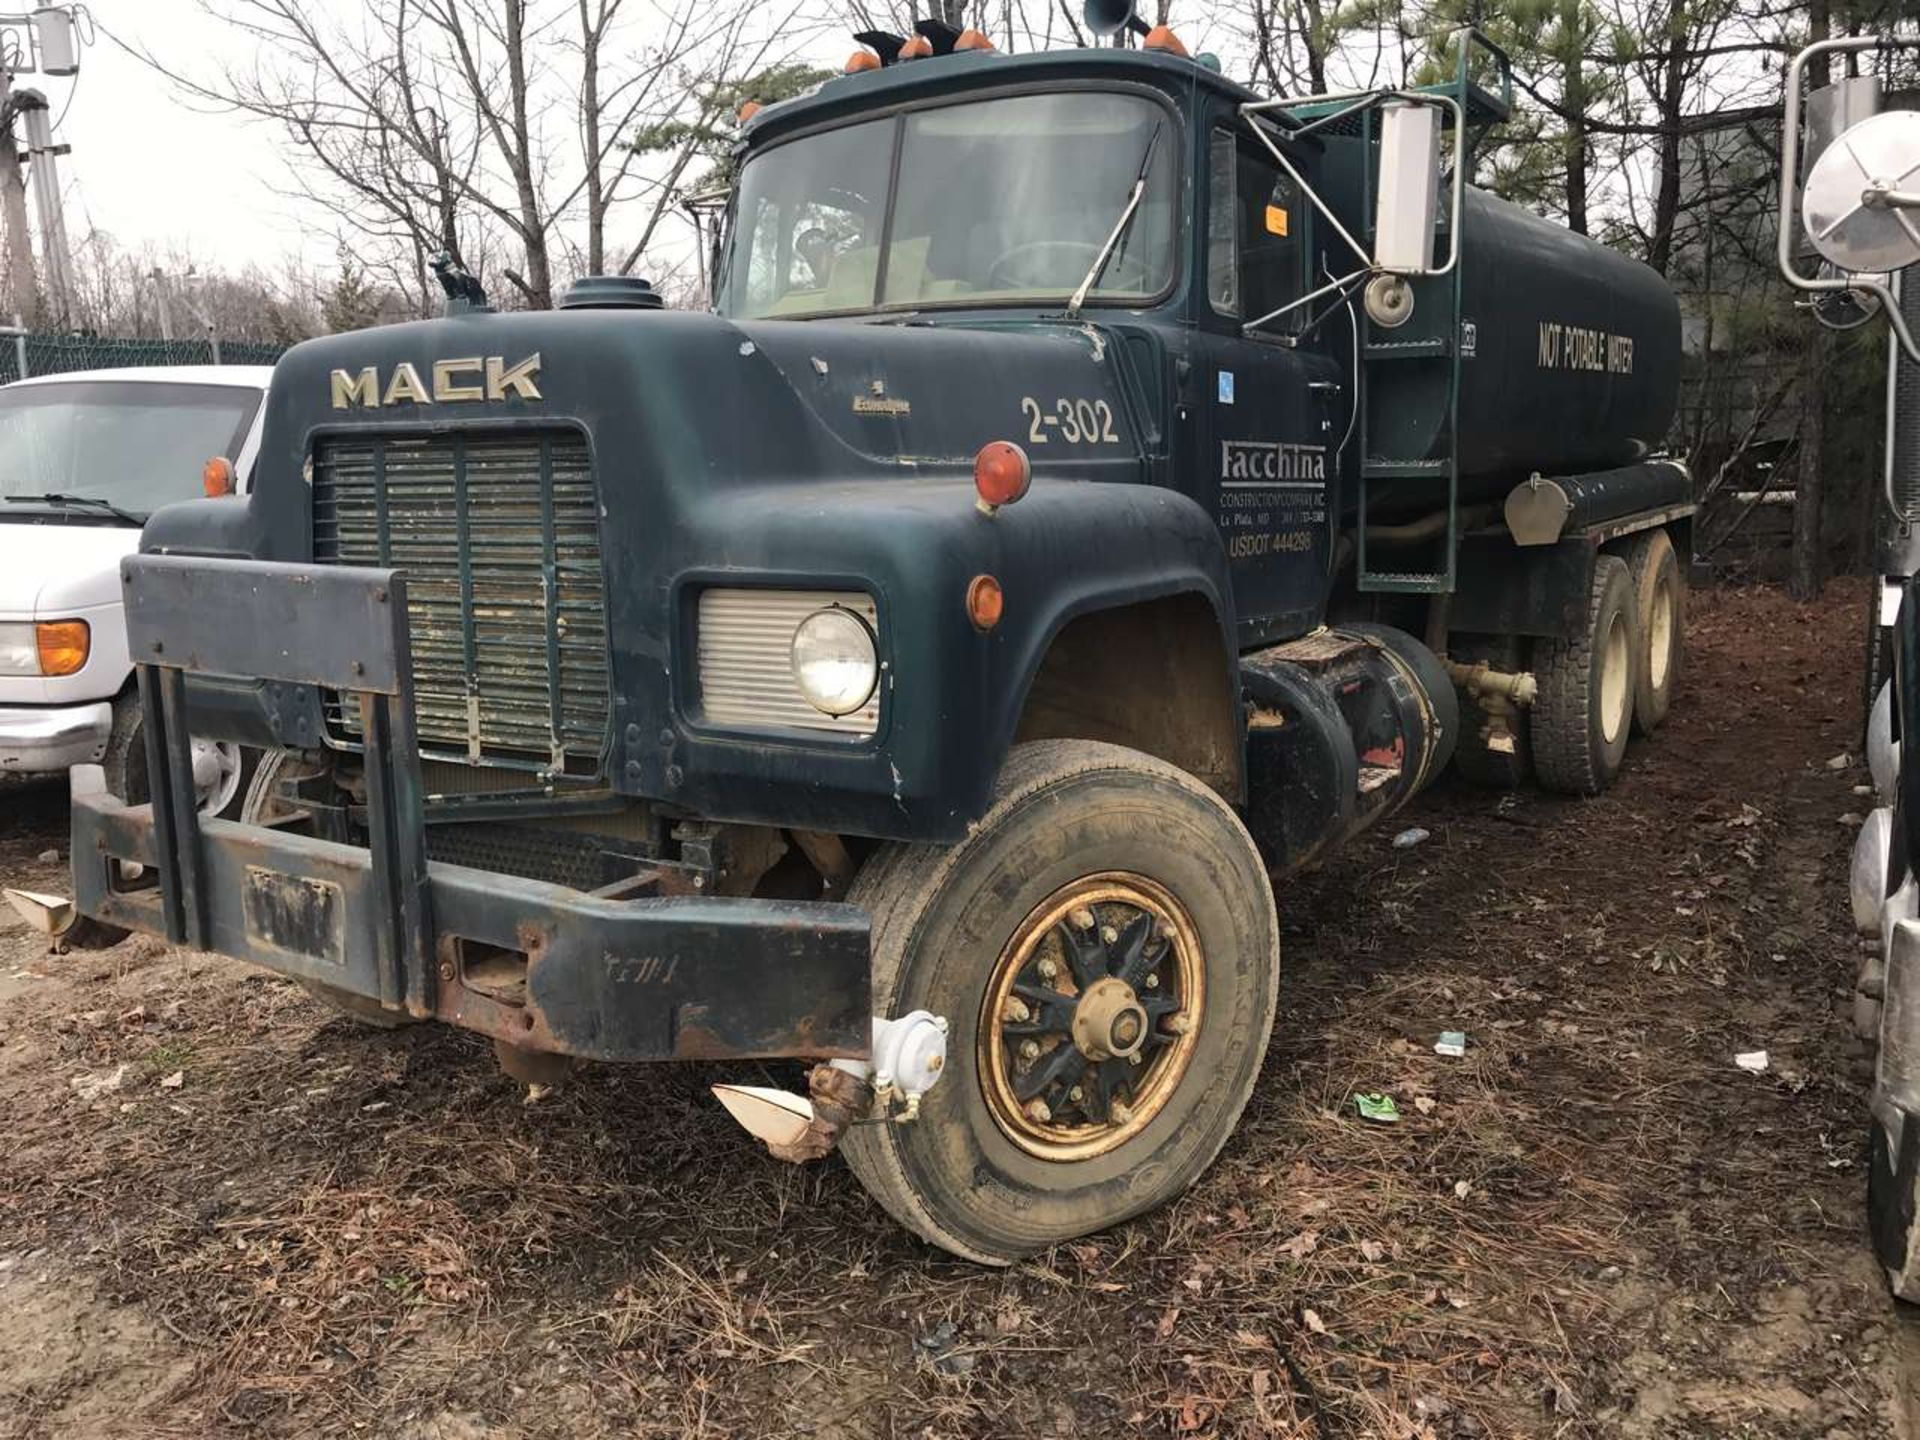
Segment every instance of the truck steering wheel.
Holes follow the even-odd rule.
[[[1099,256],[1099,244],[1074,240],[1037,240],[1018,244],[1005,251],[990,264],[986,279],[990,290],[1052,289],[1061,283],[1052,265],[1045,267],[1049,273],[1043,275],[1021,274],[1019,264],[1021,259],[1048,252],[1070,252],[1075,258],[1071,266],[1073,277],[1069,284],[1076,285]],[[1117,253],[1110,257],[1100,286],[1145,291],[1150,278],[1143,262],[1136,256]],[[1135,285],[1121,285],[1115,277],[1130,267]]]

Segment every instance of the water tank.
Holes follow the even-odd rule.
[[[1459,355],[1459,467],[1465,496],[1496,495],[1529,473],[1571,474],[1625,465],[1663,447],[1676,409],[1680,367],[1680,319],[1677,301],[1664,279],[1640,261],[1471,187],[1464,200],[1458,338],[1448,339],[1447,276],[1416,281],[1414,316],[1397,330],[1375,329],[1367,372],[1372,455],[1380,459],[1444,459],[1448,441],[1446,362],[1414,358],[1374,360],[1386,351],[1417,358],[1422,345],[1457,344]]]

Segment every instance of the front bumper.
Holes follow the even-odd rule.
[[[74,765],[98,762],[104,753],[112,731],[112,703],[103,701],[73,706],[22,706],[0,707],[0,774],[58,774]]]
[[[430,863],[427,889],[433,936],[422,972],[397,975],[392,1009],[461,1026],[522,1047],[606,1061],[764,1057],[865,1057],[871,1042],[867,915],[847,905],[686,896],[613,902],[559,886],[459,866]],[[206,948],[384,1004],[379,930],[386,914],[369,849],[225,821],[201,820],[194,859],[206,917]],[[167,933],[152,810],[97,793],[76,795],[72,813],[76,900],[81,912],[113,925],[159,935]],[[145,888],[129,888],[122,860],[141,866]]]
[[[851,905],[662,894],[619,900],[521,878],[426,860],[417,747],[414,740],[404,577],[397,571],[144,556],[123,562],[154,803],[127,807],[78,771],[72,808],[75,901],[82,915],[230,955],[409,1014],[470,1028],[516,1047],[608,1061],[766,1057],[865,1058],[872,1043],[868,915]],[[192,800],[185,687],[187,673],[229,674],[358,692],[366,720],[367,848],[287,831],[198,817]],[[259,624],[237,628],[208,618],[252,613]]]

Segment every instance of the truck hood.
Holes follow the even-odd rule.
[[[36,522],[0,517],[0,615],[51,617],[55,612],[79,610],[116,602],[120,597],[119,560],[137,549],[141,531],[130,526]]]

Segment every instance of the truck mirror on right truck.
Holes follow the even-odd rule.
[[[840,1150],[876,1200],[934,1245],[994,1264],[1121,1221],[1182,1192],[1222,1149],[1257,1079],[1283,989],[1273,883],[1402,805],[1455,759],[1477,777],[1592,795],[1615,781],[1632,734],[1659,724],[1680,676],[1692,487],[1662,448],[1677,397],[1679,311],[1651,270],[1469,186],[1476,143],[1512,106],[1506,57],[1473,30],[1456,36],[1444,84],[1279,100],[1260,97],[1104,0],[1094,18],[1145,34],[1145,46],[1000,55],[979,35],[923,20],[912,38],[870,33],[842,75],[744,121],[710,314],[669,311],[641,280],[589,278],[553,313],[498,313],[450,266],[447,317],[299,345],[275,372],[256,483],[241,505],[186,504],[157,514],[124,572],[156,781],[150,807],[87,791],[74,808],[77,906],[92,919],[251,959],[387,1023],[433,1019],[489,1034],[514,1074],[549,1076],[573,1061],[812,1059],[805,1096],[729,1086],[726,1104],[789,1159]],[[185,735],[246,707],[277,744],[240,823],[199,821],[182,788]],[[206,618],[244,595],[257,626],[216,628]]]

